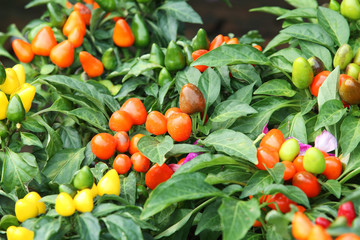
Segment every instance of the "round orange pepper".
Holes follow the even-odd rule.
[[[45,26],[37,33],[33,40],[31,44],[32,50],[34,54],[44,56],[49,56],[52,48],[57,45],[57,41],[55,37],[54,33],[51,27],[47,26]]]
[[[83,51],[79,53],[79,58],[82,66],[84,70],[88,75],[91,78],[99,76],[103,73],[104,69],[102,62],[93,56],[89,53],[85,51]]]
[[[73,30],[68,36],[68,40],[72,43],[75,48],[80,47],[82,45],[84,37],[82,28],[78,26],[76,26]]]
[[[53,63],[62,68],[65,68],[71,66],[74,60],[74,47],[72,43],[70,41],[66,40],[57,45],[51,50],[50,54],[50,58]]]
[[[24,63],[28,63],[32,61],[34,57],[34,54],[32,50],[31,44],[28,43],[20,39],[17,39],[12,42],[12,47],[14,51],[15,54],[19,60],[19,61]]]
[[[116,45],[120,47],[129,47],[133,45],[135,39],[130,27],[127,22],[123,19],[120,19],[116,22],[113,34],[113,40]]]
[[[305,214],[301,212],[295,212],[292,221],[292,234],[295,239],[302,240],[307,240],[310,234],[310,232],[313,226],[312,222],[311,222]]]
[[[83,37],[86,33],[86,26],[84,21],[79,11],[73,11],[69,16],[63,27],[63,34],[68,37],[68,35],[76,28],[74,27],[78,27],[80,28],[82,33],[83,33]]]
[[[74,6],[74,11],[78,11],[82,17],[86,25],[90,25],[91,14],[91,10],[86,6],[83,4],[79,2],[77,2]]]

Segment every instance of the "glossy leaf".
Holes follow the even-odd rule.
[[[153,162],[158,164],[161,165],[165,162],[166,158],[164,158],[165,154],[167,153],[173,148],[174,144],[172,138],[169,136],[159,136],[157,137],[145,136],[141,138],[140,139],[137,145],[137,146],[141,153],[142,153]]]
[[[295,95],[296,93],[297,92],[291,89],[291,85],[288,81],[281,79],[275,79],[266,82],[259,87],[254,93],[255,95],[258,94],[268,95],[277,96],[291,97]]]
[[[43,145],[40,140],[37,136],[31,133],[25,132],[20,132],[20,133],[22,144],[29,146],[34,146],[38,147],[43,148]]]
[[[340,71],[339,67],[336,67],[329,75],[323,83],[319,89],[318,100],[318,104],[320,111],[322,106],[322,105],[326,102],[330,100],[337,99],[339,100],[338,87],[339,75],[340,77]]]
[[[242,103],[242,101],[234,100],[228,100],[223,102],[222,102],[216,106],[213,113],[209,119],[213,122],[222,122],[226,121],[230,119],[238,118],[244,116],[246,116],[250,114],[257,113],[257,111],[247,104]]]
[[[129,240],[142,240],[143,236],[140,228],[132,219],[118,215],[114,214],[113,214],[101,219],[103,220],[109,232],[113,238],[117,239],[121,239],[125,238]]]
[[[87,213],[87,212],[77,216],[77,224],[79,228],[79,232],[82,239],[96,240],[99,239],[100,233],[100,227],[99,220],[90,213]]]
[[[319,112],[315,126],[314,130],[317,130],[323,127],[329,126],[335,124],[340,121],[347,111],[344,107],[341,101],[334,99],[325,102]]]
[[[206,108],[208,108],[215,102],[218,97],[220,93],[221,87],[221,80],[218,75],[213,69],[209,68],[201,75],[201,76],[199,80],[198,87],[204,96],[206,104]]]
[[[339,143],[341,147],[343,155],[346,156],[347,154],[352,152],[358,145],[360,141],[360,119],[352,116],[349,116],[345,118],[341,124],[340,129],[341,134],[340,135]]]
[[[302,51],[303,51],[307,58],[309,58],[313,56],[315,56],[322,60],[327,70],[332,70],[332,56],[330,51],[325,47],[319,44],[315,43],[309,41],[299,40],[299,43]]]
[[[240,197],[241,198],[245,198],[251,195],[254,195],[263,191],[264,191],[265,188],[273,183],[273,179],[271,175],[266,171],[258,171],[253,174],[253,175],[249,180],[244,188],[244,189]]]

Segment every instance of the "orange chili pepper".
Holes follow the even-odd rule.
[[[68,36],[68,40],[72,43],[75,48],[80,47],[82,45],[84,37],[81,27],[76,26],[73,30]]]
[[[74,27],[78,27],[80,28],[82,33],[83,33],[83,37],[86,33],[86,26],[84,21],[81,15],[78,11],[73,11],[69,16],[63,27],[63,34],[68,37],[68,35],[76,28]]]
[[[304,213],[300,212],[295,212],[292,221],[292,234],[295,239],[303,240],[307,240],[310,234],[310,232],[313,226],[312,222],[310,221]]]
[[[228,36],[224,36],[224,42],[227,43],[230,39]]]
[[[224,36],[222,34],[218,34],[220,35],[216,36],[210,44],[209,51],[210,51],[220,46],[224,41]]]
[[[54,33],[51,27],[47,26],[45,26],[37,33],[33,40],[31,44],[32,50],[34,54],[44,56],[49,56],[52,48],[57,45],[57,41],[55,37]]]
[[[326,231],[322,226],[318,225],[314,225],[312,228],[308,237],[307,240],[332,240],[332,238]]]
[[[230,40],[225,43],[229,44],[239,44],[239,42],[237,38],[231,38]]]
[[[194,61],[201,56],[208,52],[209,51],[204,49],[200,49],[195,51],[192,53],[193,62]],[[209,67],[205,65],[197,65],[193,67],[197,68],[200,72],[203,72]]]
[[[74,47],[72,43],[68,40],[65,40],[57,45],[51,50],[50,54],[50,58],[53,63],[62,68],[65,68],[71,66],[74,60]]]
[[[127,22],[123,19],[119,19],[115,24],[115,26],[113,34],[113,40],[116,45],[120,47],[128,47],[132,46],[135,40],[134,36]]]
[[[93,56],[89,53],[85,51],[83,51],[79,53],[79,58],[82,66],[84,70],[88,75],[91,78],[99,76],[103,73],[104,69],[102,62]]]
[[[262,52],[262,47],[259,45],[254,45],[252,46]]]
[[[66,4],[66,8],[71,9],[73,6],[73,4],[68,1],[66,1],[65,6]]]
[[[93,4],[94,2],[94,0],[82,0],[87,4]]]
[[[101,7],[97,4],[99,3],[94,2],[93,5],[93,10],[98,9],[96,8],[100,8]]]
[[[20,62],[27,63],[31,62],[33,60],[34,56],[34,54],[32,50],[31,44],[28,43],[20,39],[15,39],[12,43],[12,47],[14,51],[15,55],[16,55]]]
[[[86,25],[90,25],[91,14],[91,10],[86,6],[83,4],[79,2],[77,2],[74,6],[74,11],[78,11],[81,15]]]

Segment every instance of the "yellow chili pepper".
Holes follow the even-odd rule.
[[[9,95],[15,92],[20,86],[20,85],[16,72],[11,68],[7,68],[5,69],[6,73],[6,78],[5,82],[1,85],[0,86],[0,90]]]
[[[77,211],[82,212],[90,212],[92,211],[94,206],[93,201],[92,193],[89,187],[78,192],[74,198],[75,207]]]
[[[0,120],[2,120],[6,118],[6,115],[7,109],[9,102],[7,97],[4,92],[0,91]]]
[[[109,194],[120,195],[120,181],[119,176],[115,169],[112,169],[106,173],[101,179],[98,183],[97,187],[98,193],[99,196],[103,196],[105,194]]]
[[[25,82],[25,70],[23,66],[24,65],[18,64],[15,65],[11,68],[15,71],[18,78],[19,84],[21,88],[22,86]]]
[[[31,202],[35,205],[37,206],[38,211],[38,215],[46,212],[46,207],[44,202],[40,202],[41,196],[36,192],[30,192],[23,198]]]
[[[7,237],[8,240],[33,240],[34,238],[34,232],[23,227],[19,227],[11,226],[7,229],[6,233]]]
[[[55,209],[58,214],[62,216],[70,216],[74,214],[76,209],[75,210],[75,205],[74,201],[69,194],[65,192],[60,192],[56,199],[55,208]]]
[[[37,206],[32,203],[34,202],[25,199],[21,199],[17,201],[15,205],[15,213],[18,220],[18,221],[23,222],[28,219],[36,217],[38,214],[38,210]]]
[[[36,88],[30,84],[28,83],[26,83],[22,85],[22,87],[12,94],[10,97],[11,98],[14,94],[18,94],[23,104],[26,113],[27,112],[30,110],[36,91]]]

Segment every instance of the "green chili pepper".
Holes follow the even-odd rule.
[[[102,60],[103,65],[106,70],[110,70],[110,71],[115,69],[117,65],[117,61],[114,49],[112,48],[108,48],[104,53],[101,60]]]
[[[344,70],[349,63],[350,63],[353,58],[353,51],[350,45],[348,44],[342,44],[338,49],[333,59],[333,64],[334,68],[337,66],[339,66],[341,70]]]
[[[48,10],[50,19],[51,26],[54,27],[61,28],[64,24],[67,18],[60,5],[54,2],[49,2],[47,5]]]
[[[192,53],[193,51],[192,47],[189,44],[185,44],[183,48],[184,54],[185,54],[186,62],[187,65],[190,65],[193,61]]]
[[[207,35],[206,31],[204,29],[200,28],[198,31],[196,36],[192,39],[192,43],[191,45],[194,51],[201,49],[209,50],[210,42]]]
[[[155,43],[153,43],[151,49],[150,53],[149,62],[161,65],[162,66],[164,66],[164,57],[165,57],[163,52],[159,46]]]
[[[170,41],[165,56],[165,66],[171,73],[171,71],[175,71],[183,69],[186,65],[186,60],[181,48],[173,41]]]
[[[329,5],[329,9],[339,12],[340,10],[340,4],[335,0],[330,0]]]
[[[88,166],[84,166],[79,170],[75,176],[73,181],[73,185],[76,189],[81,190],[86,188],[90,188],[92,187],[94,182],[93,175]]]
[[[292,81],[295,86],[300,89],[304,89],[310,86],[312,82],[314,76],[312,68],[309,63],[306,59],[302,57],[297,57],[299,58],[296,58],[293,64],[292,75]]]
[[[0,138],[2,137],[6,137],[8,134],[8,129],[6,125],[3,121],[0,121]]]
[[[143,19],[139,14],[135,14],[135,15],[132,22],[131,29],[135,39],[134,45],[138,47],[146,47],[149,43],[150,39],[149,32]]]
[[[172,79],[171,75],[167,69],[166,68],[162,68],[162,69],[159,74],[158,79],[158,83],[160,86],[160,87],[164,86],[165,83],[173,81],[172,80]]]
[[[21,99],[18,94],[16,94],[10,99],[9,104],[7,110],[7,119],[13,122],[18,122],[16,123],[23,121],[25,118],[25,110],[22,102]]]

